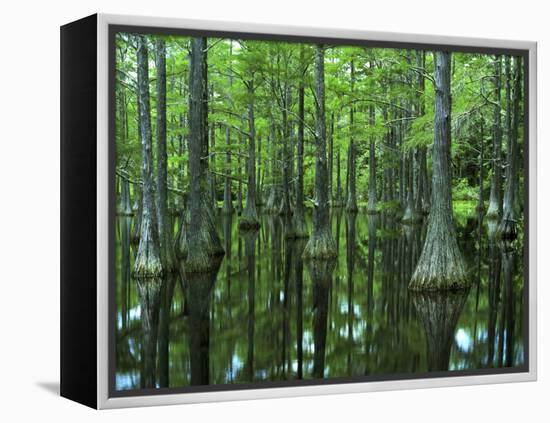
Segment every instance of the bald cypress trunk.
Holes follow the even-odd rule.
[[[282,120],[282,135],[283,139],[282,152],[283,184],[283,193],[281,205],[278,213],[284,217],[285,225],[285,236],[289,237],[293,237],[291,225],[286,224],[289,220],[291,214],[290,185],[291,156],[292,156],[290,147],[291,137],[291,125],[287,110],[290,110],[292,104],[290,86],[286,85],[283,103]]]
[[[407,189],[404,195],[406,198],[406,206],[402,220],[403,223],[409,224],[417,222],[420,218],[416,211],[415,207],[414,194],[415,196],[414,187],[414,170],[415,152],[412,150],[406,154],[405,159],[407,165],[404,174],[406,181],[404,181],[404,186],[406,185]]]
[[[487,218],[498,219],[502,214],[502,196],[501,153],[502,143],[500,95],[501,85],[501,57],[496,55],[494,63],[493,92],[493,99],[494,103],[493,108],[492,148],[492,168],[491,187],[489,205],[486,215]]]
[[[336,209],[342,207],[343,203],[342,195],[341,172],[341,156],[340,147],[338,147],[336,158],[336,172],[337,176],[336,189],[336,193],[333,201],[333,205]]]
[[[293,220],[294,236],[297,238],[303,238],[308,236],[307,227],[305,220],[304,201],[304,121],[305,117],[304,110],[304,96],[305,92],[304,81],[304,76],[303,74],[299,84],[298,101],[298,122],[297,145],[296,178],[295,188],[296,194],[296,204],[293,216]],[[300,54],[300,62],[302,67],[304,66],[303,62],[304,58],[304,51],[302,47]]]
[[[224,186],[224,197],[223,208],[222,210],[223,214],[229,215],[233,213],[232,197],[231,186],[231,151],[230,153],[231,145],[231,133],[230,128],[228,125],[226,128],[226,145],[227,149],[226,156],[226,168],[225,172],[227,176],[225,177]]]
[[[256,190],[255,141],[255,126],[254,103],[254,83],[252,80],[247,82],[248,98],[248,118],[249,130],[248,137],[249,141],[248,145],[247,178],[247,194],[245,210],[244,211],[239,222],[239,229],[256,229],[260,227],[256,204]]]
[[[177,263],[173,246],[171,226],[168,217],[168,212],[167,203],[168,199],[167,178],[166,119],[166,49],[164,40],[159,38],[155,41],[157,77],[156,85],[157,97],[156,103],[157,115],[157,185],[156,200],[160,246],[161,250],[161,257],[166,271],[174,271]]]
[[[233,210],[231,184],[231,172],[232,168],[231,163],[231,130],[229,124],[226,127],[226,146],[227,150],[226,155],[226,175],[224,183],[224,193],[223,214],[228,215],[232,214]],[[229,66],[230,70],[229,83],[230,88],[232,88],[233,78],[231,71],[232,71],[232,62],[233,46],[233,42],[234,41],[230,40],[229,45]],[[233,104],[231,97],[230,99],[230,104]]]
[[[453,220],[450,167],[451,139],[451,104],[450,53],[437,51],[435,55],[435,116],[434,141],[432,157],[433,168],[432,189],[432,206],[428,221],[427,233],[423,249],[416,268],[409,285],[409,289],[425,290],[461,289],[470,285],[466,277],[463,259],[457,243],[456,232]]]
[[[373,214],[377,213],[377,201],[376,178],[376,161],[375,142],[374,137],[372,134],[369,141],[369,188],[368,207],[367,211],[369,214]],[[372,129],[375,125],[375,109],[373,105],[369,105],[369,122]]]
[[[337,253],[335,243],[331,233],[330,220],[330,209],[328,191],[328,175],[326,151],[325,95],[324,72],[324,49],[323,45],[317,45],[315,52],[315,93],[316,117],[315,122],[316,138],[315,197],[313,215],[313,229],[312,234],[304,250],[304,257],[309,258],[327,258],[336,257]]]
[[[140,223],[140,236],[138,249],[134,264],[134,276],[138,278],[147,278],[161,276],[164,271],[161,259],[155,202],[153,168],[151,120],[150,113],[148,54],[147,40],[145,36],[139,35],[137,39],[137,53],[138,99],[140,106],[140,113],[139,117],[141,150],[141,170],[143,182],[142,195],[142,207]]]
[[[212,255],[223,254],[223,248],[217,232],[211,208],[211,198],[209,194],[207,174],[208,170],[208,151],[207,109],[205,102],[207,98],[206,59],[206,38],[200,37],[191,38],[189,93],[190,98],[189,107],[189,163],[188,167],[190,182],[189,203],[188,250],[185,266],[185,272],[202,272],[210,270],[213,264]]]
[[[509,136],[509,141],[506,174],[506,181],[503,208],[503,215],[498,230],[501,237],[507,240],[513,240],[517,238],[517,221],[516,198],[517,192],[519,160],[518,156],[518,133],[520,121],[520,109],[522,78],[522,61],[520,57],[515,57],[513,65],[513,81],[511,97],[511,124]]]
[[[417,178],[416,207],[415,205],[417,213],[427,214],[429,213],[430,205],[430,198],[431,192],[427,166],[427,146],[419,146],[417,152],[418,169]],[[417,76],[418,104],[418,117],[425,115],[425,77],[420,71]],[[425,51],[416,51],[416,66],[420,69],[425,69]]]
[[[129,180],[127,178],[123,178],[119,177],[118,179],[121,186],[121,191],[119,195],[119,199],[117,207],[117,214],[124,216],[130,216],[134,214],[132,207],[131,201],[130,194]]]
[[[358,212],[356,190],[356,153],[354,139],[355,135],[354,122],[354,107],[350,106],[350,138],[349,151],[348,174],[348,194],[346,208],[347,212],[352,213]],[[353,59],[350,63],[350,89],[352,97],[354,93],[355,77],[355,69]]]
[[[332,204],[334,198],[333,187],[333,179],[334,157],[334,112],[331,113],[330,125],[329,148],[329,159],[328,157],[329,163],[329,198]]]
[[[210,138],[209,161],[209,168],[215,171],[216,167],[216,163],[215,144],[216,137],[215,124],[210,124]],[[212,172],[208,172],[209,183],[209,187],[212,207],[212,211],[216,214],[218,207],[217,203],[216,180],[216,175]]]

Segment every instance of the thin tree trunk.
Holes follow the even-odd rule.
[[[226,128],[226,146],[227,150],[226,155],[226,163],[227,167],[226,172],[226,176],[224,184],[224,197],[223,214],[228,215],[233,214],[231,174],[232,170],[231,160],[231,130],[229,124]],[[232,66],[233,56],[233,42],[231,39],[229,42],[229,86],[231,91],[233,84]],[[233,103],[232,98],[230,98],[230,104],[232,107]],[[230,254],[229,250],[227,254]],[[239,165],[240,167],[240,160]]]
[[[342,196],[341,175],[341,161],[340,148],[338,145],[337,156],[337,161],[336,165],[337,169],[337,184],[335,197],[333,203],[334,208],[338,208],[342,207]]]
[[[222,213],[226,215],[231,215],[233,212],[232,198],[231,187],[231,131],[229,125],[226,128],[226,146],[227,150],[226,155],[226,169],[225,171],[226,175],[224,183],[224,200]]]
[[[502,199],[501,153],[502,143],[500,94],[501,88],[501,57],[497,55],[494,61],[493,94],[493,115],[492,138],[492,168],[491,187],[489,205],[487,212],[486,217],[492,219],[499,219],[502,214]]]
[[[517,238],[517,220],[515,203],[517,194],[518,174],[518,134],[520,119],[520,108],[522,79],[521,75],[522,61],[520,57],[515,57],[514,62],[512,94],[511,104],[512,108],[511,115],[511,123],[508,153],[508,164],[506,170],[506,182],[503,206],[503,216],[499,228],[499,233],[502,239],[513,240]]]
[[[479,192],[477,210],[479,215],[483,218],[484,206],[483,193],[484,171],[484,137],[484,121],[482,117],[480,120],[480,145],[479,168]]]
[[[121,191],[119,195],[118,194],[119,199],[117,207],[117,214],[124,216],[130,216],[134,214],[131,203],[130,194],[129,182],[127,178],[117,177],[118,180],[121,186]]]
[[[293,220],[294,236],[297,238],[303,238],[308,236],[307,227],[305,220],[304,201],[304,121],[305,117],[304,108],[304,97],[305,93],[304,82],[305,75],[303,73],[299,83],[298,104],[298,123],[297,146],[296,189],[296,204],[293,216]],[[300,56],[300,63],[303,69],[304,65],[304,49],[301,47]]]
[[[246,206],[239,222],[239,229],[256,229],[260,227],[259,219],[257,212],[255,195],[256,187],[255,148],[255,127],[254,104],[254,89],[253,80],[247,82],[248,97],[248,121],[249,127],[248,160],[248,164],[247,168],[248,174],[247,193]]]
[[[376,159],[375,144],[375,140],[372,134],[369,141],[369,190],[368,207],[367,211],[369,214],[373,214],[377,213],[377,201],[376,178]],[[373,105],[369,105],[369,114],[370,126],[374,129],[376,121],[375,113],[375,109]]]
[[[334,198],[333,187],[333,179],[334,157],[334,111],[331,114],[330,126],[329,149],[329,198],[332,204]]]
[[[160,242],[161,254],[165,271],[170,272],[175,270],[177,263],[173,246],[171,225],[169,224],[167,203],[168,199],[167,178],[168,173],[167,166],[166,127],[166,47],[163,39],[157,38],[155,42],[157,77],[156,83],[157,97],[156,103],[157,115],[157,126],[156,130],[157,138],[157,190],[156,194],[159,237]]]
[[[348,213],[356,213],[358,210],[357,204],[356,187],[356,155],[354,139],[355,135],[354,134],[355,130],[354,123],[354,107],[350,106],[350,139],[349,150],[348,173],[348,193],[346,209]],[[353,59],[350,63],[350,90],[352,98],[354,94],[355,76],[355,69]]]
[[[290,171],[291,163],[290,159],[291,153],[290,145],[290,139],[291,133],[287,110],[290,110],[291,104],[290,88],[288,85],[285,90],[284,108],[282,113],[283,141],[282,151],[283,157],[282,161],[283,173],[283,193],[281,206],[279,212],[279,214],[287,218],[291,215],[290,195]],[[290,230],[289,225],[285,225],[285,231]],[[292,237],[292,233],[288,233],[286,236],[290,235]]]
[[[416,201],[416,208],[417,212],[428,215],[430,207],[430,182],[428,177],[427,158],[427,146],[420,146],[417,151],[418,155],[418,166],[419,168],[417,185],[418,187]],[[418,104],[418,116],[420,117],[425,114],[425,77],[420,71],[417,76]],[[416,66],[420,69],[425,69],[425,51],[416,51]]]
[[[216,161],[215,147],[216,137],[215,124],[210,124],[210,146],[212,153],[209,158],[209,169],[216,171]],[[218,207],[217,203],[216,180],[216,176],[213,172],[209,172],[208,175],[209,181],[210,193],[212,204],[212,211],[217,212]]]

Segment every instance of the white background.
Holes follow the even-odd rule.
[[[358,0],[307,1],[293,0],[262,1],[228,0],[176,1],[154,0],[38,1],[4,0],[1,7],[0,71],[0,420],[6,422],[39,420],[70,422],[105,421],[160,421],[205,422],[218,420],[226,422],[289,421],[339,422],[347,418],[359,421],[454,422],[541,422],[550,420],[550,377],[546,359],[548,352],[548,313],[544,304],[549,300],[547,263],[549,251],[546,241],[549,235],[547,187],[549,183],[550,156],[546,140],[549,134],[546,116],[550,109],[548,91],[550,30],[545,1],[419,0]],[[531,383],[285,399],[133,409],[96,412],[56,396],[59,366],[59,25],[96,12],[302,25],[384,31],[532,40],[539,42],[538,90],[539,214],[538,280],[539,292],[539,382]]]

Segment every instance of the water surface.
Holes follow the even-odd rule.
[[[468,292],[421,294],[409,292],[407,286],[422,248],[425,225],[400,225],[388,217],[332,212],[333,234],[338,246],[338,259],[333,262],[304,262],[300,256],[306,241],[286,239],[282,218],[262,215],[260,231],[239,233],[236,216],[217,218],[226,253],[214,271],[201,275],[175,274],[145,288],[130,277],[136,246],[131,241],[133,217],[118,217],[116,223],[116,362],[115,387],[118,391],[149,387],[178,387],[325,378],[383,377],[421,375],[431,371],[452,371],[522,366],[524,362],[523,318],[523,248],[520,241],[506,248],[488,238],[489,225],[472,218],[458,224],[459,241],[473,285]],[[158,306],[150,299],[159,297]]]

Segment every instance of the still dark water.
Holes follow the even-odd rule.
[[[458,224],[459,240],[473,284],[468,293],[413,294],[406,289],[422,247],[426,227],[401,225],[381,216],[370,216],[360,213],[355,216],[332,212],[332,227],[340,255],[334,263],[302,262],[301,253],[306,241],[285,240],[283,221],[277,216],[263,216],[260,231],[240,234],[236,217],[219,217],[219,231],[227,251],[217,270],[203,275],[174,275],[161,282],[157,342],[151,345],[154,332],[144,329],[156,310],[141,310],[149,302],[130,275],[136,248],[131,241],[132,217],[118,217],[116,228],[116,391],[149,387],[183,387],[191,385],[211,385],[304,379],[421,374],[438,370],[461,370],[520,366],[524,364],[523,315],[523,247],[520,240],[510,249],[489,240],[487,224],[471,218]]]

